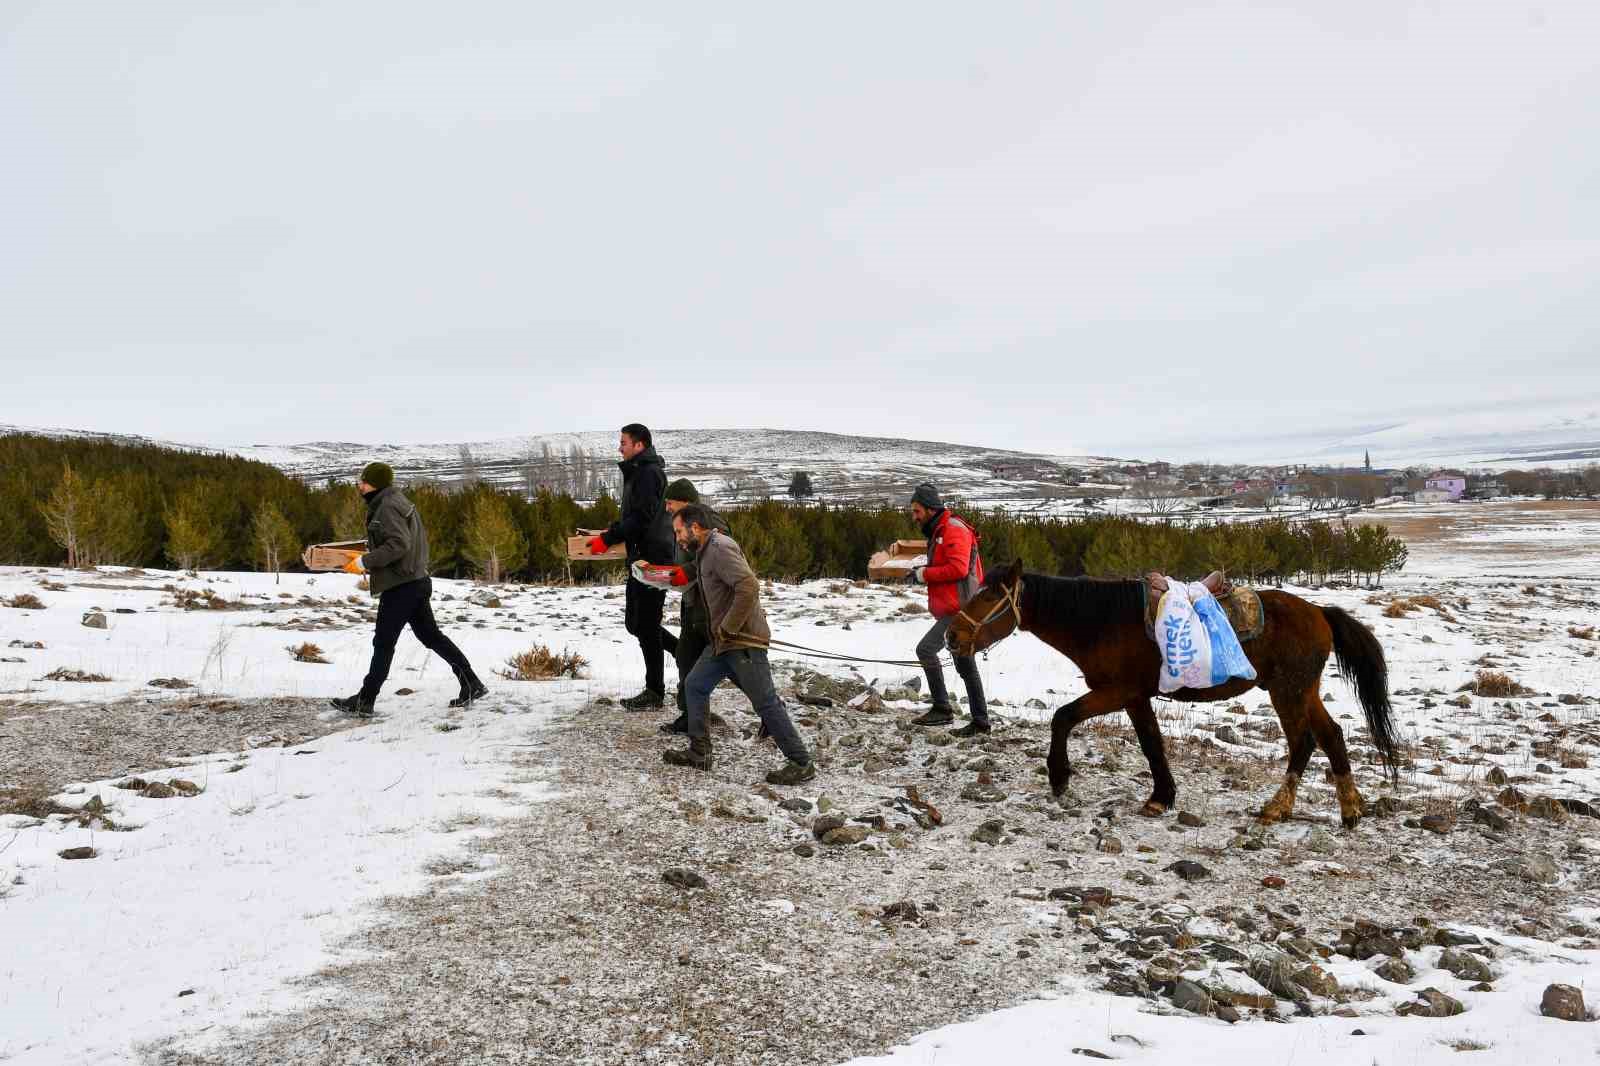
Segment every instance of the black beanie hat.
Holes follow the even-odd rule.
[[[685,503],[698,503],[700,499],[698,492],[692,483],[687,479],[680,478],[670,483],[667,487],[665,493],[665,499]]]
[[[942,499],[936,487],[930,482],[925,482],[917,486],[911,498],[911,502],[918,503],[931,510],[936,510],[943,507]]]
[[[371,462],[361,472],[360,480],[372,485],[376,489],[380,490],[390,487],[394,480],[394,473],[390,465],[380,462]]]

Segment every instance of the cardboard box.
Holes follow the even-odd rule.
[[[567,538],[567,556],[569,560],[580,561],[626,561],[626,549],[624,544],[620,543],[613,545],[603,554],[590,554],[587,542],[604,531],[598,530],[579,530],[577,534]]]
[[[311,545],[304,550],[302,560],[307,569],[314,572],[340,571],[353,558],[358,557],[366,552],[366,542],[362,540]]]
[[[913,566],[926,565],[927,540],[897,540],[886,549],[874,554],[869,561],[868,576],[870,580],[901,580],[909,578]]]

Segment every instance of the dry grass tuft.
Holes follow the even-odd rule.
[[[108,830],[116,828],[105,814],[103,805],[96,804],[93,809],[66,807],[55,802],[43,787],[20,787],[0,790],[0,815],[16,815],[43,820],[60,815],[73,821],[83,828],[93,827]]]
[[[1533,691],[1517,682],[1507,674],[1501,671],[1484,669],[1478,672],[1474,679],[1457,690],[1463,692],[1471,692],[1481,697],[1495,697],[1499,698],[1528,695]]]
[[[324,656],[323,650],[316,644],[309,642],[304,642],[297,646],[288,646],[286,649],[295,661],[308,663],[325,664],[329,662]]]
[[[173,606],[186,610],[230,610],[241,606],[218,595],[213,591],[208,589],[172,588]]]
[[[69,682],[100,683],[111,682],[112,678],[104,675],[61,667],[44,676],[41,680]]]
[[[26,610],[43,610],[46,605],[36,596],[30,593],[20,593],[4,601],[5,605],[12,608]]]
[[[1410,612],[1424,608],[1432,610],[1446,621],[1456,622],[1457,618],[1451,614],[1446,605],[1436,596],[1427,594],[1408,597],[1396,596],[1388,601],[1382,612],[1386,618],[1403,618],[1408,616]],[[1367,601],[1373,604],[1383,602],[1374,596]]]
[[[1468,1038],[1459,1038],[1440,1042],[1458,1052],[1479,1051],[1491,1049],[1492,1045]]]
[[[576,679],[589,664],[580,654],[563,649],[562,653],[555,653],[542,644],[507,659],[505,670],[499,671],[506,679],[527,681],[551,679],[565,676]]]
[[[1581,627],[1575,626],[1570,626],[1567,631],[1569,636],[1582,640],[1596,640],[1596,630],[1594,626]]]

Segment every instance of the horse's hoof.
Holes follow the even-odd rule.
[[[1360,816],[1343,816],[1342,821],[1343,825],[1346,830],[1355,830],[1360,821]]]
[[[1153,800],[1146,802],[1141,808],[1139,813],[1143,816],[1149,818],[1157,818],[1161,817],[1166,813],[1168,809],[1166,805]]]

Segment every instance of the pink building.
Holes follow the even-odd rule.
[[[1451,500],[1459,500],[1466,491],[1466,475],[1458,471],[1448,470],[1441,470],[1429,475],[1425,480],[1424,490],[1436,490],[1447,492]]]

